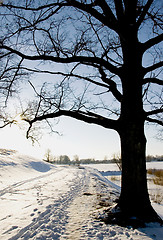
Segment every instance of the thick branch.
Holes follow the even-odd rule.
[[[125,8],[125,13],[126,21],[127,19],[128,23],[133,24],[135,24],[136,13],[137,1],[138,0],[131,0],[133,1],[129,0],[123,0]]]
[[[122,94],[118,91],[116,83],[111,79],[107,78],[105,73],[101,67],[100,66],[99,71],[101,75],[101,79],[102,77],[103,82],[107,83],[109,87],[109,89],[112,93],[115,98],[120,102],[121,102],[122,98]]]
[[[163,66],[163,61],[161,61],[157,63],[150,66],[146,68],[144,68],[144,74],[148,74],[147,73],[157,69]]]
[[[116,12],[117,17],[119,22],[121,21],[122,18],[123,20],[124,15],[124,11],[123,7],[122,0],[114,0]]]
[[[58,7],[60,8],[66,6],[71,6],[77,8],[83,11],[92,15],[93,16],[102,23],[114,30],[117,29],[117,21],[112,11],[108,5],[105,0],[97,0],[91,3],[86,3],[83,1],[80,2],[75,0],[66,0],[65,2],[63,1],[60,2],[58,1],[55,3],[48,4],[37,7],[33,7],[25,6],[27,7],[20,6],[16,6],[9,4],[3,4],[4,7],[19,9],[25,10],[36,11],[41,11],[41,10],[50,8],[59,6]],[[95,4],[96,5],[100,6],[103,11],[104,14],[101,13],[94,8]]]
[[[161,80],[157,78],[145,78],[143,81],[143,85],[146,84],[150,83],[154,83],[159,85],[163,85],[163,80]]]
[[[82,2],[79,2],[75,0],[67,0],[67,1],[71,7],[72,6],[82,10],[87,13],[89,13],[95,18],[110,28],[114,30],[117,30],[117,21],[112,11],[108,5],[105,0],[98,0],[94,2],[96,3],[86,4]],[[104,14],[101,13],[97,11],[94,7],[96,4],[102,8]]]
[[[105,0],[98,0],[96,1],[99,6],[100,6],[103,11],[103,12],[107,19],[109,24],[108,26],[109,26],[114,29],[115,28],[116,28],[117,19],[115,17],[111,9]]]
[[[162,42],[163,40],[163,33],[155,37],[150,39],[144,43],[140,44],[143,46],[141,46],[143,54],[147,49],[148,49],[157,44]]]
[[[139,28],[142,23],[143,22],[146,15],[150,7],[153,2],[153,0],[148,0],[146,4],[143,8],[143,10],[138,20],[137,21],[137,28]]]
[[[52,56],[43,54],[44,55],[27,55],[19,51],[5,45],[0,44],[0,49],[5,49],[19,56],[24,59],[31,60],[40,60],[51,61],[59,63],[70,63],[79,62],[83,64],[96,64],[94,63],[102,65],[111,72],[116,74],[119,75],[119,68],[115,67],[115,66],[108,62],[103,59],[96,57],[78,56],[69,57],[65,58],[57,57]]]
[[[159,109],[157,109],[150,111],[146,112],[145,115],[148,116],[157,114],[162,113],[163,113],[163,108]]]
[[[76,111],[62,110],[57,111],[59,112],[55,112],[53,113],[47,114],[37,117],[36,116],[33,120],[29,120],[25,118],[22,118],[22,119],[30,124],[30,130],[34,122],[45,120],[48,119],[57,118],[61,116],[68,116],[76,119],[79,120],[86,122],[86,123],[99,125],[103,127],[112,129],[116,130],[118,129],[118,125],[117,120],[108,119],[102,116],[89,112]]]
[[[147,117],[146,120],[147,121],[153,123],[157,123],[159,125],[163,126],[163,122],[160,120]]]

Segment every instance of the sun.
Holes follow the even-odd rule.
[[[14,119],[14,123],[17,124],[21,124],[22,122],[22,118],[21,114],[19,114],[15,116]]]

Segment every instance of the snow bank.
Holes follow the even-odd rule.
[[[45,240],[94,240],[124,240],[128,239],[133,240],[138,240],[142,239],[147,240],[152,239],[161,240],[163,237],[163,229],[157,224],[149,224],[147,228],[141,229],[124,228],[116,225],[106,225],[98,219],[107,207],[113,204],[119,195],[120,188],[100,174],[98,170],[88,167],[55,166],[28,156],[19,155],[17,152],[8,150],[0,150],[0,204],[1,208],[0,215],[0,232],[1,240],[14,240],[18,239]]]
[[[13,184],[17,182],[17,181],[26,180],[30,179],[30,178],[34,177],[34,178],[40,175],[40,173],[46,173],[55,168],[55,166],[29,156],[25,156],[20,154],[16,151],[12,150],[0,149],[0,179],[1,188],[10,185],[8,184]]]

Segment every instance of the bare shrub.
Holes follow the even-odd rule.
[[[160,178],[163,178],[163,170],[161,169],[157,170],[156,170],[154,174],[156,176]]]
[[[153,180],[154,184],[163,186],[163,178],[159,177],[155,177]]]
[[[154,184],[158,185],[162,185],[163,187],[163,170],[161,169],[148,169],[147,173],[155,176],[153,179]]]
[[[122,161],[120,153],[114,153],[113,156],[113,160],[116,164],[121,172],[122,170]]]
[[[147,173],[152,175],[153,173],[153,169],[149,169],[148,168]]]
[[[151,200],[156,203],[161,204],[163,200],[163,196],[160,190],[159,189],[156,193],[152,194],[151,195]]]
[[[111,181],[118,181],[119,179],[115,176],[111,176]]]

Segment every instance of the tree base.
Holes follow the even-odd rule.
[[[128,227],[130,226],[134,228],[142,228],[146,227],[146,223],[152,222],[156,222],[163,226],[163,221],[154,210],[152,207],[151,207],[149,212],[143,212],[142,210],[141,214],[133,215],[132,215],[120,210],[119,206],[117,204],[117,206],[113,208],[109,208],[109,209],[105,211],[105,217],[100,219],[107,224],[116,224],[123,227]]]

